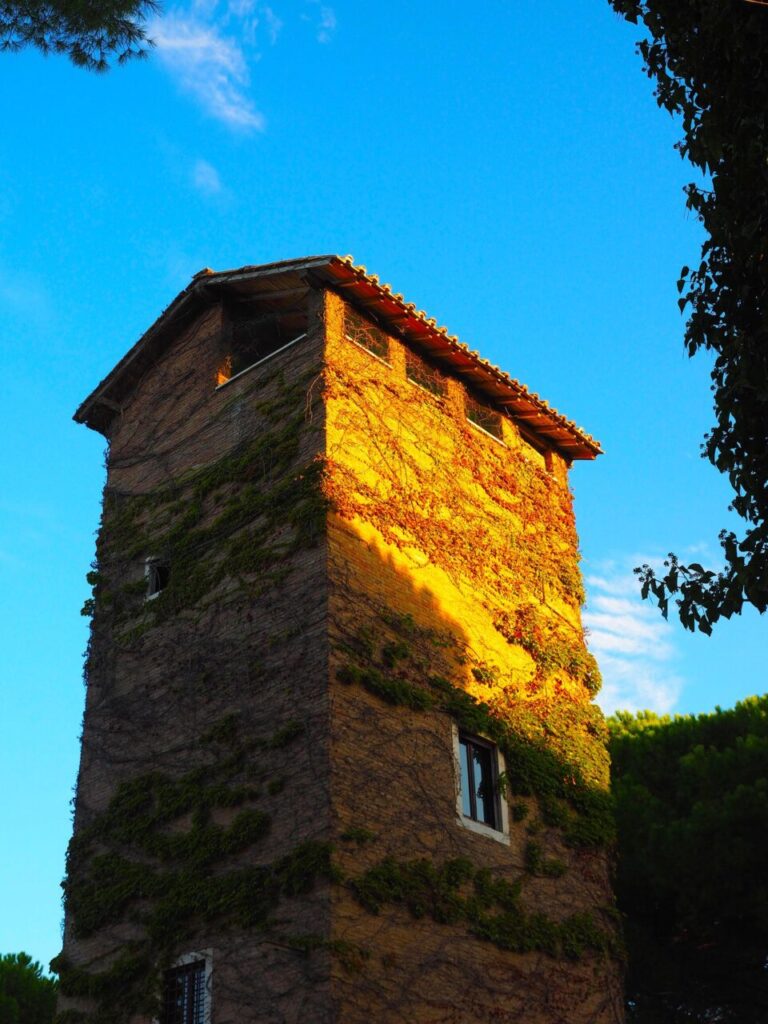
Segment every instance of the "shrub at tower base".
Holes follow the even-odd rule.
[[[51,1024],[55,1013],[57,984],[55,980],[44,975],[41,965],[33,960],[27,953],[0,955],[0,1024]]]
[[[661,718],[649,712],[619,714],[610,719],[613,789],[617,805],[619,838],[618,897],[625,916],[629,959],[627,990],[630,1019],[642,1024],[763,1024],[768,1018],[768,883],[765,867],[765,840],[768,817],[768,696],[749,698],[732,709],[694,717]]]

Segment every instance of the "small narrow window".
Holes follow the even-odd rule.
[[[345,337],[360,346],[384,361],[389,361],[389,340],[385,332],[350,307],[346,307],[344,314]]]
[[[165,973],[160,1024],[206,1024],[207,1019],[206,1008],[206,960],[199,960],[173,968]]]
[[[407,379],[435,395],[442,396],[446,393],[446,380],[444,375],[425,360],[410,350],[406,350],[406,373]]]
[[[145,568],[145,575],[147,586],[146,598],[151,599],[156,597],[167,587],[170,576],[170,564],[161,558],[151,557],[146,559]]]
[[[496,748],[490,742],[459,733],[460,774],[460,786],[462,813],[464,817],[495,830],[501,830],[501,818],[499,806],[497,758]]]
[[[466,416],[469,422],[480,428],[499,440],[502,440],[502,414],[469,395],[466,398]]]

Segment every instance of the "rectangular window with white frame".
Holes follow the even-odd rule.
[[[447,391],[447,379],[444,374],[419,355],[407,348],[405,354],[407,380],[438,397],[443,397]]]
[[[459,824],[470,830],[506,844],[510,843],[508,806],[501,790],[500,780],[505,768],[503,755],[496,745],[485,738],[470,734],[452,726],[457,788],[456,805]]]

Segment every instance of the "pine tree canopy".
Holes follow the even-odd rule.
[[[64,53],[76,65],[93,71],[106,71],[113,62],[122,63],[132,58],[145,56],[151,43],[145,34],[146,18],[158,8],[157,0],[39,0],[0,0],[0,51],[17,51],[28,46],[36,47],[45,53]]]

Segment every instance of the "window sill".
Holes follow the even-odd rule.
[[[494,840],[504,845],[511,846],[510,834],[496,829],[470,818],[461,815],[457,817],[457,823],[463,828],[467,830]]]
[[[298,342],[307,337],[307,333],[304,332],[281,347],[270,353],[266,356],[235,374],[215,387],[216,391],[224,388],[281,353],[285,351]]]
[[[347,335],[345,335],[345,339],[355,345],[359,349],[365,352],[369,356],[375,359],[390,369],[392,369],[392,363],[383,357],[372,351],[363,345]]]
[[[445,394],[436,393],[418,382],[407,376],[405,377],[406,381],[413,386],[417,388],[422,392],[432,397],[437,402],[441,402],[446,398]]]
[[[468,418],[466,418],[466,422],[477,431],[490,438],[504,448],[508,447],[504,441],[481,426]]]

